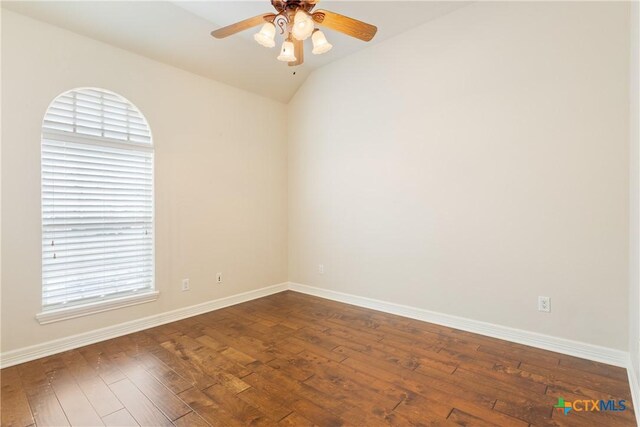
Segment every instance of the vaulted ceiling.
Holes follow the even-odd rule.
[[[322,1],[319,7],[374,24],[379,28],[376,36],[369,44],[330,30],[324,31],[335,48],[323,55],[311,55],[308,45],[304,64],[295,68],[276,60],[278,47],[268,49],[258,45],[251,37],[258,29],[248,30],[223,40],[214,39],[209,34],[212,30],[261,13],[273,10],[268,0],[256,1],[2,1],[2,7],[183,69],[216,80],[286,103],[313,70],[465,6],[469,2],[401,1]]]

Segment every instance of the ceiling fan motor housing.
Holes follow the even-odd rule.
[[[312,0],[271,0],[271,3],[275,9],[279,12],[287,11],[288,12],[294,12],[299,9],[306,10],[304,11],[310,12],[315,6],[316,1]]]

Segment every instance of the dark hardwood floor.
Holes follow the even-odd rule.
[[[635,426],[627,375],[624,369],[426,323],[287,291],[282,293],[1,370],[2,426],[64,426],[130,426],[223,426],[254,425],[317,426],[438,425],[497,426],[558,425]],[[566,416],[553,408],[560,397],[567,401],[608,399],[627,400],[627,411],[570,411]]]

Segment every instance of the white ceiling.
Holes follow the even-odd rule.
[[[306,42],[305,63],[297,67],[291,67],[275,59],[279,45],[272,49],[266,49],[253,41],[252,36],[258,29],[251,29],[222,40],[214,39],[209,34],[212,30],[273,9],[268,0],[254,1],[235,1],[2,1],[2,7],[195,73],[213,79],[287,103],[311,71],[352,53],[465,6],[468,2],[412,1],[323,1],[315,8],[334,11],[376,25],[379,31],[373,40],[367,43],[330,30],[325,32],[334,49],[323,55],[311,55],[310,40]]]

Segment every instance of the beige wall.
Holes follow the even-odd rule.
[[[2,352],[6,351],[286,281],[287,190],[285,105],[226,86],[6,11],[2,13],[2,303]],[[61,92],[81,86],[99,87],[117,92],[137,105],[148,119],[154,136],[156,183],[156,283],[161,297],[155,302],[42,326],[33,318],[40,309],[41,294],[40,239],[40,126],[47,105]],[[180,292],[180,279],[191,278],[191,292]],[[224,272],[224,285],[215,285],[215,272]]]
[[[289,106],[289,277],[291,281],[619,349],[627,349],[629,195],[629,3],[513,3],[477,3],[320,69],[311,75]],[[552,313],[537,312],[537,296],[551,296]],[[324,264],[325,274],[318,274],[318,264]]]

